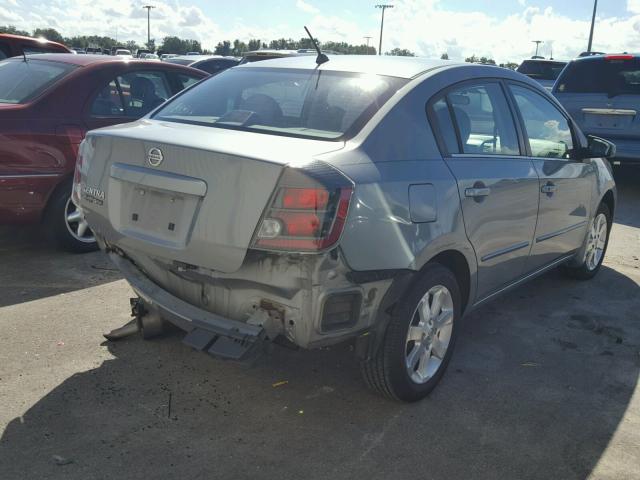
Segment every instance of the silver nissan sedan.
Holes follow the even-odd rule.
[[[268,341],[312,348],[353,341],[366,383],[381,394],[404,401],[415,401],[426,396],[442,377],[452,354],[464,313],[557,266],[575,279],[590,279],[601,269],[616,204],[616,192],[607,158],[615,153],[615,145],[596,137],[585,137],[564,109],[539,83],[503,68],[412,58],[337,55],[317,64],[312,55],[241,65],[192,86],[137,122],[89,132],[80,149],[73,194],[100,243],[138,295],[131,300],[133,315],[145,338],[158,334],[169,322],[185,331],[185,344],[216,357],[254,361]]]

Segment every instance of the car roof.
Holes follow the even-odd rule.
[[[419,57],[383,56],[369,55],[343,55],[329,56],[329,61],[318,66],[315,61],[315,55],[300,55],[267,60],[261,62],[241,64],[238,68],[282,68],[305,69],[318,69],[330,71],[337,71],[380,75],[404,78],[412,78],[428,70],[439,67],[461,65],[448,60],[438,60]]]
[[[529,58],[531,59],[526,59],[521,62],[524,63],[530,63],[528,62],[535,63],[560,63],[564,64],[569,63],[565,60],[549,59],[545,59]]]
[[[577,62],[596,62],[600,61],[605,60],[609,57],[614,56],[623,55],[628,56],[626,55],[632,56],[636,59],[640,58],[640,54],[636,53],[630,53],[625,52],[621,53],[614,53],[598,54],[581,57],[578,57],[572,60],[572,63]]]
[[[160,65],[165,65],[165,68],[183,69],[187,69],[194,73],[203,74],[200,70],[194,69],[187,66],[172,64],[168,62],[150,62],[144,59],[131,59],[108,55],[82,55],[62,53],[58,54],[55,53],[51,54],[35,54],[27,56],[28,61],[46,61],[64,63],[81,67],[88,67],[96,65],[115,64],[123,63],[137,65],[142,65],[149,66],[151,63],[155,69]],[[12,57],[3,61],[24,61],[22,57]]]
[[[213,55],[179,55],[170,59],[173,60],[188,60],[194,62],[211,59],[231,59],[236,58],[231,56]]]
[[[27,41],[35,43],[54,45],[62,46],[68,48],[62,44],[58,42],[51,41],[43,38],[38,38],[19,35],[12,34],[0,33],[0,38],[7,38],[24,41]]]

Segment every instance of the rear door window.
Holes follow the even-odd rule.
[[[138,71],[128,73],[117,77],[117,81],[122,97],[125,115],[126,117],[139,118],[145,115],[171,97],[171,92],[167,78],[163,72]]]
[[[557,88],[558,93],[591,93],[606,94],[612,97],[623,94],[630,94],[635,95],[640,94],[640,59],[636,58],[623,60],[609,59],[603,57],[595,59],[572,62],[558,79]]]
[[[438,127],[440,136],[448,153],[450,154],[455,153],[460,153],[455,127],[453,121],[448,104],[445,98],[442,98],[433,104],[433,110]]]
[[[498,83],[487,83],[460,87],[448,92],[445,99],[453,113],[459,143],[462,148],[462,153],[484,155],[520,155],[517,133],[512,115],[501,87]]]
[[[65,63],[49,61],[42,61],[33,59],[28,61],[15,59],[6,61],[0,63],[0,103],[18,104],[25,103],[37,96],[63,77],[67,75],[77,67]]]
[[[522,117],[526,133],[529,140],[531,155],[535,157],[550,158],[569,158],[573,150],[573,139],[572,132],[567,119],[556,106],[540,95],[527,88],[515,85],[509,85]]]
[[[120,92],[120,89],[115,79],[101,90],[93,101],[91,107],[91,115],[95,117],[124,117],[125,113],[124,106]]]

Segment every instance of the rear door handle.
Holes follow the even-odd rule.
[[[465,196],[468,197],[476,198],[481,197],[485,197],[489,195],[491,191],[489,187],[483,187],[481,188],[469,188],[465,189]]]
[[[556,185],[552,183],[546,183],[548,184],[542,186],[541,188],[541,192],[547,194],[553,194],[557,189]]]

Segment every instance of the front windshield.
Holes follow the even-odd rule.
[[[19,104],[24,103],[35,97],[77,67],[66,63],[38,60],[31,58],[27,60],[5,60],[0,63],[0,103]]]
[[[153,119],[272,134],[332,140],[353,136],[407,80],[399,78],[366,74],[325,71],[271,68],[233,68],[201,83],[171,101],[155,114]]]

